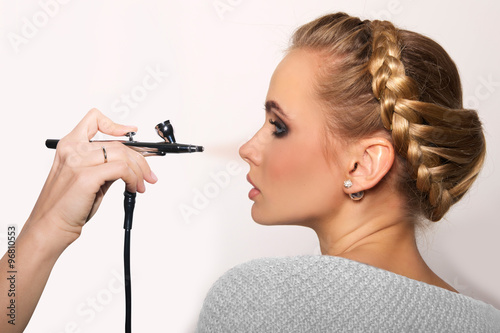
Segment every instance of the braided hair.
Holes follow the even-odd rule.
[[[486,148],[481,124],[476,111],[463,108],[461,84],[456,66],[444,49],[431,39],[416,33],[397,29],[391,22],[362,20],[342,12],[321,17],[299,28],[292,37],[291,49],[301,48],[315,51],[322,59],[315,89],[319,97],[327,107],[327,129],[332,133],[338,133],[344,138],[355,140],[381,132],[391,140],[397,153],[397,185],[401,193],[405,195],[409,214],[424,217],[432,221],[439,221],[453,204],[462,198],[477,177],[484,161]]]

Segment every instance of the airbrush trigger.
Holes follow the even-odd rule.
[[[127,139],[131,142],[133,142],[134,141],[133,136],[136,135],[136,132],[128,132],[124,135],[130,139]]]

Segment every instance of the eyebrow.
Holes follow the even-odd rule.
[[[272,100],[269,100],[265,102],[265,108],[266,112],[270,112],[273,111],[279,115],[286,119],[290,119],[289,118],[287,115],[281,108],[278,104],[278,103]]]

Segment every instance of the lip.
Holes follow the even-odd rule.
[[[251,180],[251,179],[248,173],[247,176],[247,180],[253,187],[250,191],[248,195],[249,199],[251,200],[260,193],[260,191]]]
[[[248,173],[246,177],[247,180],[253,187],[257,189],[257,188],[253,182],[252,181]]]

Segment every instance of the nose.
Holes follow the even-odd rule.
[[[240,147],[239,152],[241,158],[245,161],[250,164],[259,165],[262,161],[262,153],[261,149],[262,149],[261,145],[259,144],[260,140],[259,139],[261,135],[261,131],[258,131],[252,138]]]

